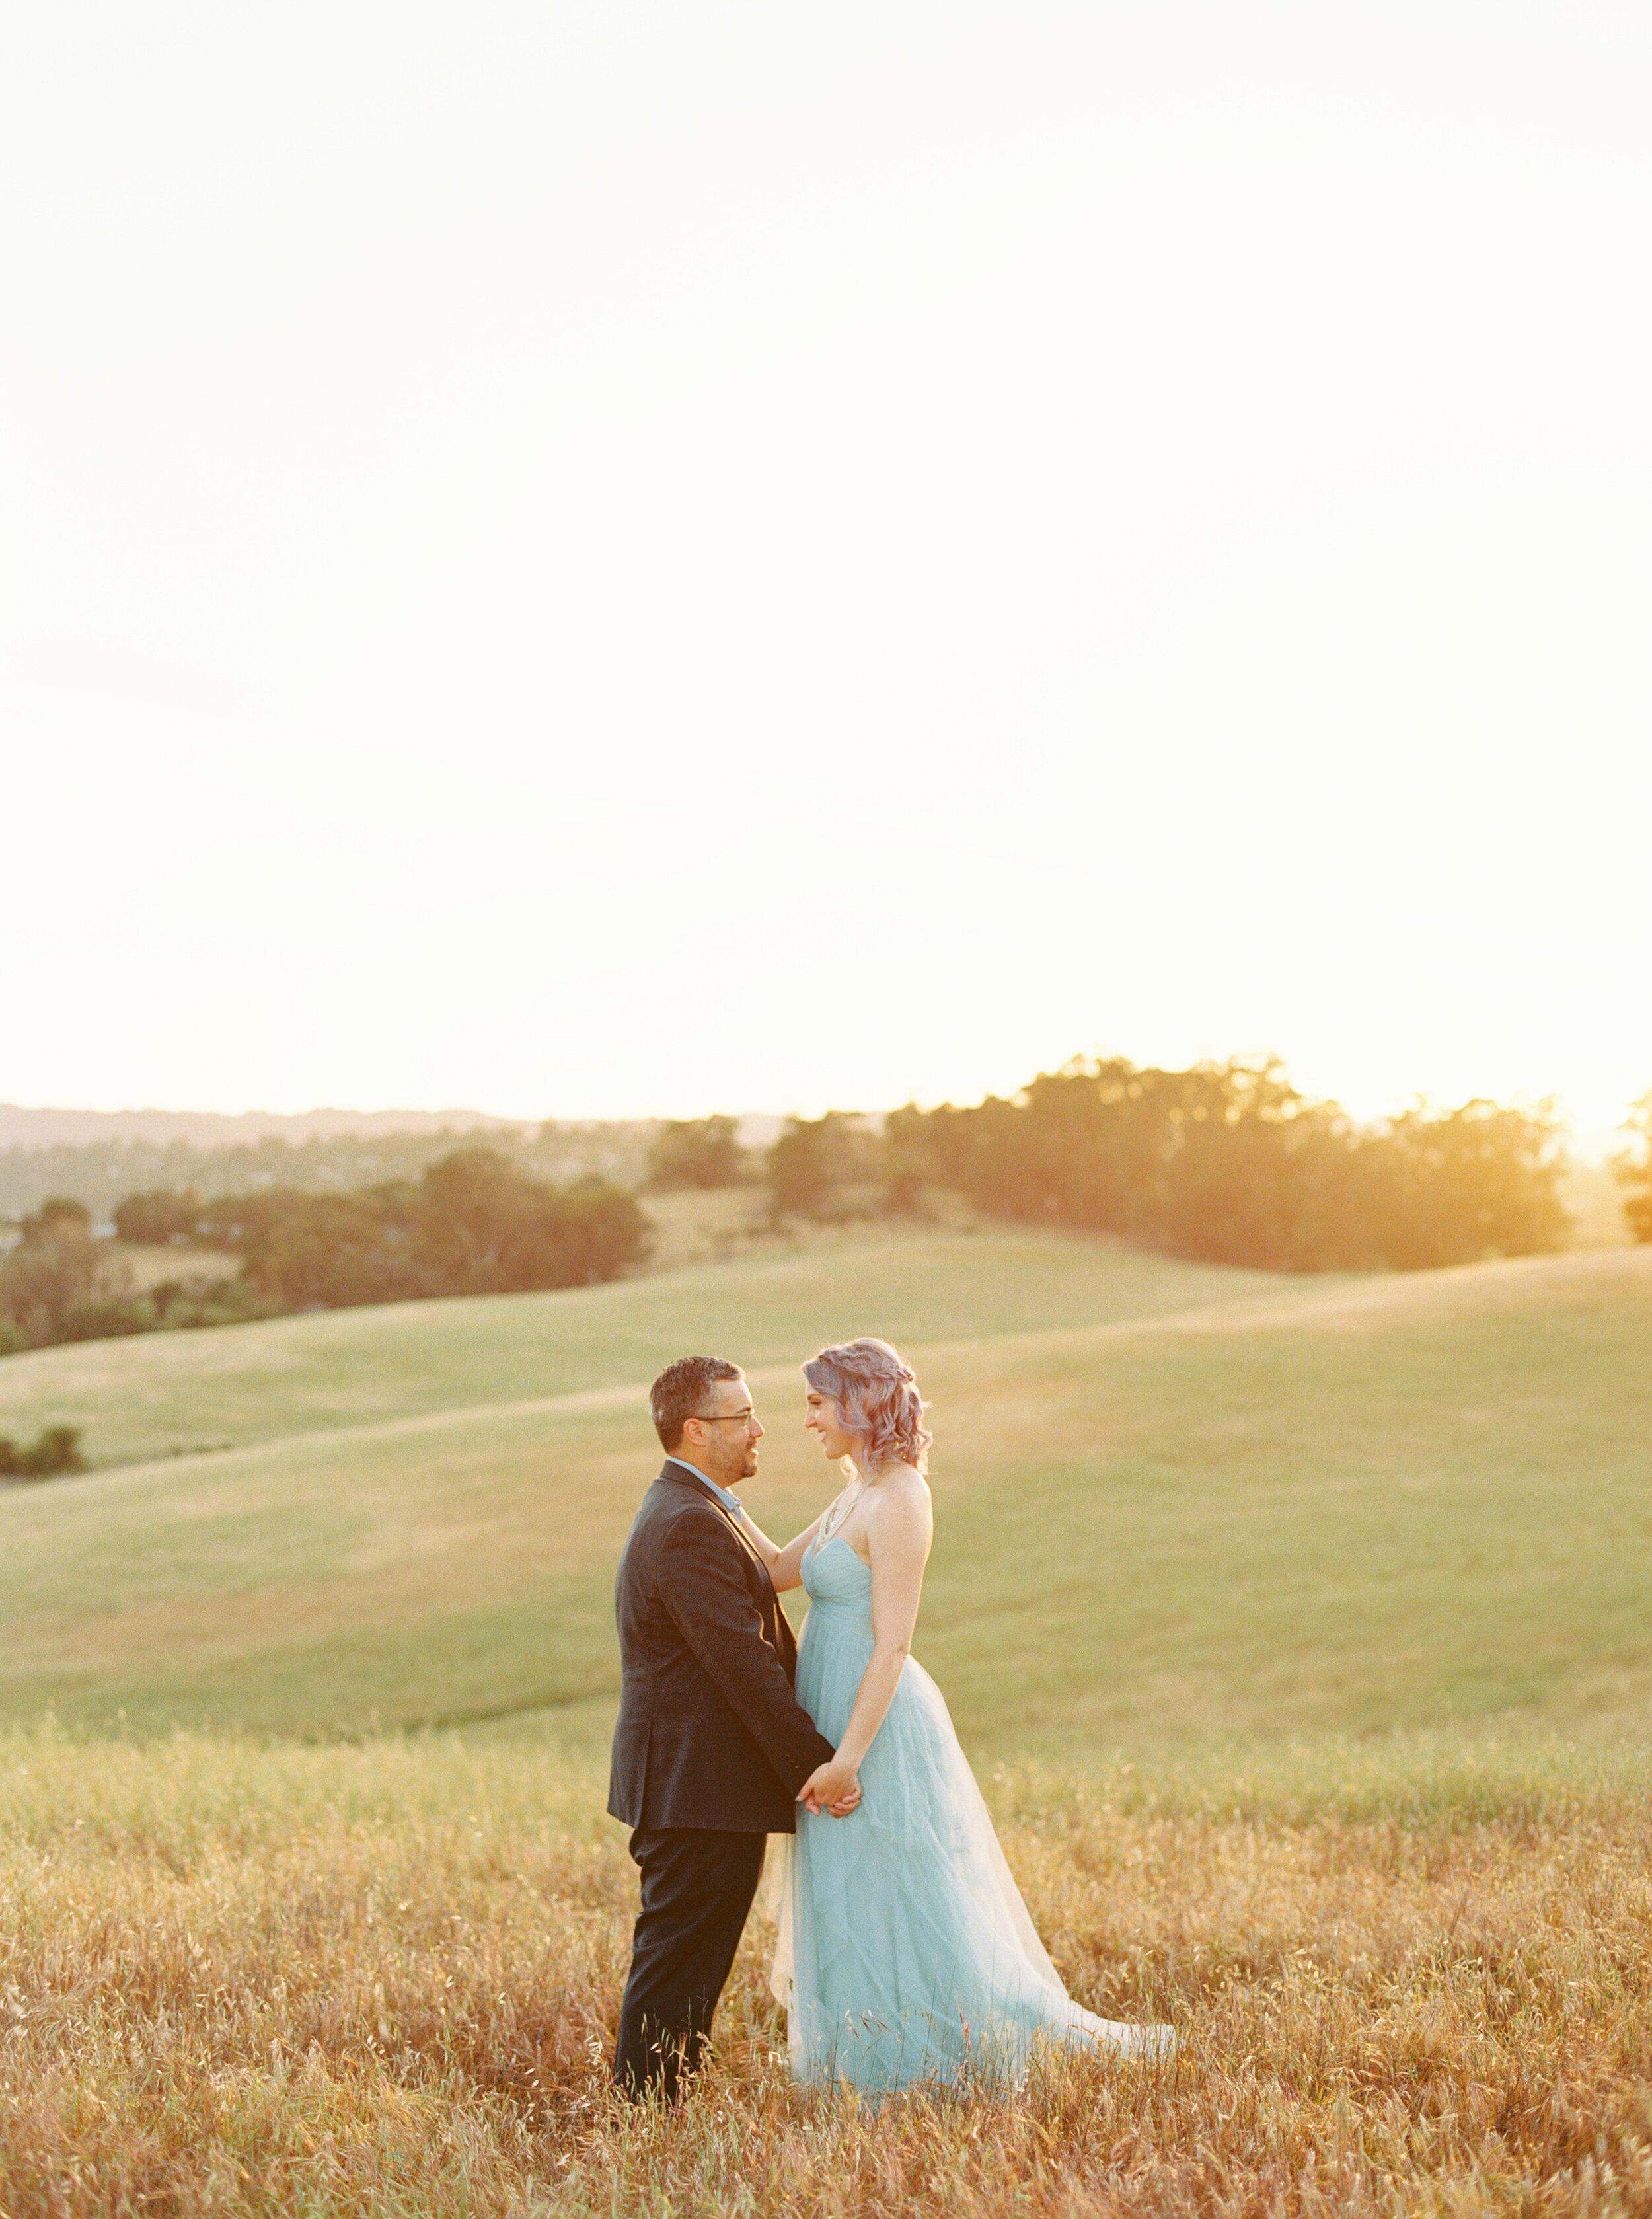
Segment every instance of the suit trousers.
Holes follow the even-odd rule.
[[[635,1926],[632,1963],[622,2004],[613,2072],[615,2085],[634,2096],[656,2092],[674,2102],[684,2075],[695,2071],[761,1876],[767,1839],[765,1834],[672,1827],[642,1827],[632,1833],[629,1849],[641,1873],[641,1909]]]

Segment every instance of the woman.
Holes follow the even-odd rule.
[[[1158,2051],[1169,2029],[1113,2023],[1083,2010],[1067,1996],[1026,1911],[937,1687],[909,1653],[932,1533],[923,1408],[913,1373],[887,1343],[869,1338],[825,1349],[804,1365],[806,1419],[829,1461],[849,1460],[850,1480],[823,1517],[782,1549],[741,1514],[778,1592],[804,1584],[811,1600],[798,1661],[797,1694],[836,1753],[804,1783],[798,1835],[778,1890],[775,1992],[787,2007],[792,2073],[805,2083],[845,2079],[870,2092],[973,2077],[1018,2080],[1038,2037],[1121,2051]],[[827,1810],[859,1786],[860,1811],[838,1819]]]

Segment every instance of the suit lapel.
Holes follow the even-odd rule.
[[[767,1576],[767,1568],[740,1523],[687,1467],[668,1462],[660,1476],[675,1480],[693,1489],[720,1516],[749,1559]]]
[[[765,1578],[768,1577],[767,1568],[742,1526],[725,1511],[724,1514],[728,1520],[737,1541],[751,1560],[763,1572]]]
[[[767,1638],[779,1654],[789,1680],[793,1673],[797,1652],[796,1639],[763,1560],[739,1524],[710,1491],[691,1469],[668,1461],[660,1476],[661,1481],[670,1481],[688,1487],[717,1512],[748,1558],[762,1576],[758,1603],[761,1622],[765,1626]]]

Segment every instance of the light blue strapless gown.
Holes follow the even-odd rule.
[[[874,2093],[979,2077],[1001,2085],[1021,2080],[1038,2039],[1122,2051],[1158,2051],[1169,2030],[1106,2022],[1071,2000],[1032,1925],[939,1690],[922,1668],[909,1657],[888,1712],[860,1769],[861,1808],[843,1820],[799,1811],[796,1838],[779,1851],[767,1896],[779,1927],[773,1988],[786,2008],[792,2074],[806,2084],[846,2081]],[[870,1569],[845,1540],[834,1537],[806,1551],[800,1571],[811,1602],[800,1646],[796,1693],[821,1732],[835,1744],[842,1736],[873,1647]]]

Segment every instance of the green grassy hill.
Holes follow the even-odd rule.
[[[715,1264],[590,1288],[341,1310],[199,1333],[173,1333],[53,1348],[0,1360],[0,1433],[22,1434],[60,1420],[83,1426],[90,1459],[100,1465],[220,1445],[234,1446],[397,1418],[645,1383],[674,1357],[691,1351],[726,1352],[744,1364],[795,1364],[824,1341],[858,1333],[878,1333],[904,1346],[1098,1323],[1258,1296],[1280,1285],[1273,1275],[1186,1264],[1059,1235],[929,1234],[869,1238],[742,1264]]]
[[[826,1336],[881,1330],[908,1349],[934,1405],[938,1537],[916,1646],[975,1743],[1110,1746],[1228,1734],[1359,1731],[1517,1713],[1571,1722],[1587,1709],[1652,1709],[1652,1251],[1607,1251],[1352,1284],[1269,1280],[1034,1236],[926,1234],[553,1295],[344,1313],[44,1352],[0,1364],[0,1431],[68,1419],[105,1458],[223,1438],[244,1446],[119,1467],[0,1497],[0,1713],[232,1724],[282,1731],[520,1714],[543,1705],[599,1727],[616,1677],[608,1600],[612,1563],[638,1493],[656,1465],[640,1387],[671,1354],[709,1345],[748,1362],[771,1434],[747,1500],[772,1531],[804,1523],[831,1486],[801,1427],[796,1359]]]

